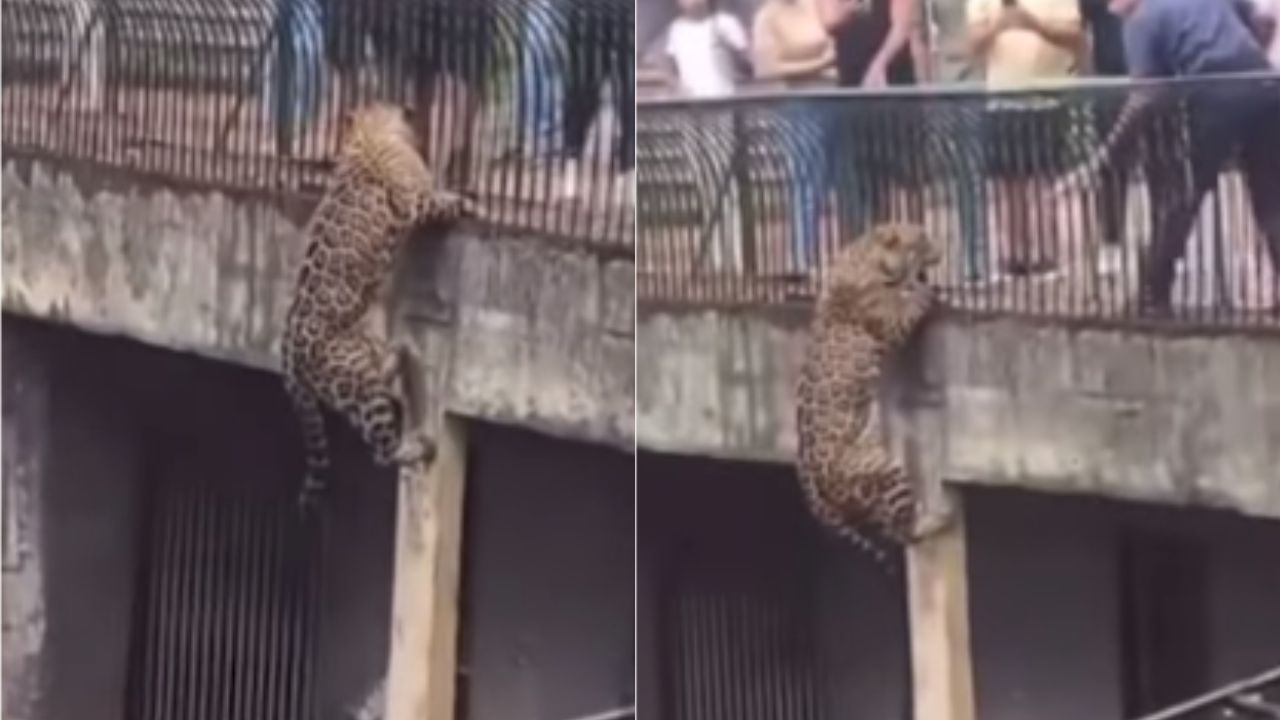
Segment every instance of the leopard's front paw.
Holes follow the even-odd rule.
[[[472,192],[454,194],[455,200],[456,216],[464,218],[479,218],[483,214],[477,196]]]
[[[436,190],[424,199],[420,215],[420,220],[425,221],[447,222],[462,218],[470,218],[479,217],[480,213],[479,203],[473,194],[466,194],[450,190]]]

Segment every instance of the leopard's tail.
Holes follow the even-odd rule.
[[[304,445],[306,470],[299,496],[299,503],[308,506],[324,488],[324,479],[330,465],[330,455],[323,414],[319,400],[315,394],[292,374],[286,371],[285,378],[286,390],[293,404],[299,423]]]
[[[902,555],[901,549],[881,538],[879,533],[861,518],[849,517],[848,513],[836,503],[832,502],[821,490],[821,485],[807,473],[802,471],[802,482],[805,486],[805,493],[811,514],[826,528],[836,536],[848,542],[865,554],[879,567],[891,577],[901,575]]]
[[[899,546],[884,542],[877,537],[878,534],[860,528],[853,522],[835,523],[830,526],[838,536],[848,541],[865,554],[881,569],[891,577],[901,576],[904,559],[903,549]]]

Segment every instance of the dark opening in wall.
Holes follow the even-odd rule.
[[[570,720],[634,706],[634,462],[632,454],[596,445],[553,438],[532,432],[478,422],[470,423],[465,505],[463,586],[458,699],[458,720],[509,720],[519,718]]]
[[[1280,665],[1280,551],[1280,522],[1224,511],[1129,502],[1096,497],[973,487],[965,491],[972,654],[979,717],[985,720],[1077,720],[1081,718],[1134,718],[1157,711]]]
[[[1209,687],[1209,586],[1208,555],[1203,542],[1188,534],[1135,527],[1126,529],[1119,538],[1121,650],[1123,661],[1123,697],[1126,717],[1136,717],[1159,710],[1184,700]]]
[[[641,453],[638,466],[639,527],[638,648],[642,708],[646,717],[664,720],[804,720],[845,717],[901,718],[908,709],[905,610],[902,582],[888,579],[859,553],[819,528],[806,509],[791,468],[757,463],[729,462]]]
[[[395,478],[372,467],[354,434],[333,422],[335,474],[322,531],[305,523],[292,503],[302,465],[300,439],[278,376],[112,339],[5,317],[4,342],[30,345],[40,367],[5,369],[25,375],[48,400],[44,416],[18,408],[5,421],[22,425],[35,441],[27,450],[40,456],[38,503],[30,509],[44,537],[40,569],[47,633],[37,662],[47,677],[40,719],[184,717],[189,718],[337,718],[384,674],[388,647],[394,543]]]

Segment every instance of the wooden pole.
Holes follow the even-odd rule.
[[[463,421],[445,417],[437,435],[437,457],[424,476],[412,470],[402,470],[399,494],[390,658],[387,683],[386,720],[450,720],[454,718],[462,547],[463,504],[466,469],[466,435]]]
[[[954,520],[946,529],[908,548],[909,607],[914,705],[914,717],[918,720],[974,720],[976,713],[973,685],[967,592],[967,569],[964,512],[960,496],[949,499]]]

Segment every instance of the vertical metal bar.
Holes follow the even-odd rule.
[[[265,515],[265,510],[260,502],[255,502],[246,511],[249,527],[249,535],[253,550],[250,556],[249,572],[245,589],[250,608],[245,629],[246,652],[248,669],[245,696],[243,706],[245,720],[268,717],[266,680],[268,667],[267,656],[269,624],[264,621],[272,614],[266,589],[271,578],[271,556],[270,529],[273,525]]]
[[[224,595],[227,606],[227,621],[221,632],[228,649],[223,702],[219,710],[219,718],[226,720],[236,720],[244,717],[240,704],[244,695],[244,682],[247,669],[243,643],[243,629],[247,613],[244,598],[244,585],[246,577],[246,561],[250,554],[246,541],[247,530],[245,520],[248,502],[236,497],[231,506],[230,518],[227,527],[229,547],[228,558],[230,569]]]
[[[167,666],[160,661],[164,656],[167,631],[161,611],[166,597],[167,557],[171,547],[167,542],[170,515],[165,489],[166,485],[162,480],[146,484],[146,490],[151,496],[146,501],[151,510],[148,517],[149,527],[146,538],[149,559],[147,573],[148,596],[145,614],[146,628],[143,643],[143,672],[137,683],[141,706],[141,720],[157,720],[161,715],[158,703],[158,681],[163,677]]]

